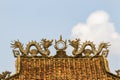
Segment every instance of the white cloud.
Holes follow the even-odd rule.
[[[82,42],[86,40],[90,40],[95,42],[97,44],[103,41],[105,42],[109,42],[111,43],[111,47],[108,49],[110,49],[110,53],[113,54],[120,54],[120,48],[119,50],[120,44],[120,35],[119,33],[115,31],[115,27],[113,22],[110,21],[110,17],[109,14],[104,11],[97,11],[95,12],[94,12],[91,14],[90,15],[86,21],[86,23],[79,23],[73,27],[72,32],[72,38],[79,38],[83,41]]]
[[[97,24],[103,24],[108,22],[109,20],[109,16],[106,12],[102,11],[97,11],[93,13],[88,17],[87,22],[87,24],[94,24],[92,25]]]

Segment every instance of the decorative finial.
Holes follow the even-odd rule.
[[[62,35],[60,35],[60,41],[62,41]]]
[[[62,35],[60,35],[60,38],[57,42],[55,39],[55,46],[54,46],[56,50],[58,50],[59,52],[59,50],[63,51],[67,48],[66,41],[62,40]]]

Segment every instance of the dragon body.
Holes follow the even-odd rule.
[[[23,56],[25,56],[29,55],[29,53],[32,55],[36,55],[38,52],[42,55],[47,56],[51,53],[50,52],[48,48],[48,47],[52,45],[52,40],[50,41],[51,40],[42,39],[42,41],[40,45],[38,42],[34,41],[29,42],[26,46],[26,48],[24,48],[22,43],[18,41],[14,41],[14,42],[15,43],[11,44],[14,49],[17,48],[19,49]],[[30,50],[30,48],[33,46],[37,48],[35,49]]]
[[[77,54],[83,54],[81,53],[85,52],[85,50],[86,46],[90,46],[91,48],[93,53],[97,51],[96,50],[94,43],[93,45],[93,42],[87,41],[85,42],[84,42],[79,50],[79,53]]]

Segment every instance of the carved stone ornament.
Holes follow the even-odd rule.
[[[19,41],[13,41],[15,42],[11,43],[12,46],[10,47],[14,48],[13,51],[15,57],[17,57],[17,55],[26,56],[37,56],[39,52],[42,56],[48,56],[50,54],[50,50],[48,49],[52,44],[53,40],[50,40],[42,39],[40,43],[35,41],[33,41],[29,42],[26,46],[26,48],[24,48],[22,43],[18,40]],[[33,45],[36,49],[30,49]],[[15,48],[19,49],[19,51],[14,49],[17,49]],[[20,50],[21,54],[19,52]]]
[[[100,43],[99,47],[98,48],[97,50],[95,44],[92,43],[94,42],[88,41],[82,43],[84,44],[81,44],[81,47],[79,41],[81,40],[77,39],[75,40],[71,40],[73,41],[69,40],[70,45],[74,48],[72,53],[74,53],[72,54],[76,56],[74,57],[81,57],[86,56],[87,57],[100,55],[101,52],[103,52],[102,56],[103,54],[106,58],[108,54],[108,49],[107,49],[109,45],[110,47],[110,44],[108,43],[103,43],[105,42]],[[86,48],[88,46],[92,49],[86,49]],[[102,50],[105,49],[104,51]]]
[[[57,42],[55,39],[55,46],[54,46],[56,50],[63,50],[63,51],[68,47],[66,45],[67,41],[63,41],[62,38],[62,36],[60,36],[60,38]]]
[[[38,54],[42,54],[40,56],[44,57],[48,57],[50,55],[50,51],[49,48],[52,44],[53,40],[42,39],[41,42],[32,41],[27,44],[25,48],[22,43],[18,40],[19,41],[15,41],[11,44],[13,49],[14,56],[17,57],[18,55],[26,57],[32,56],[33,57],[38,56]],[[72,54],[75,55],[72,57],[92,57],[101,55],[107,57],[108,55],[109,49],[108,51],[108,46],[110,46],[110,44],[108,43],[103,42],[99,44],[98,48],[97,49],[94,43],[90,41],[86,41],[81,43],[80,40],[81,39],[76,39],[74,40],[68,40],[69,43],[73,48]],[[64,56],[66,53],[66,51],[65,51],[67,48],[67,43],[66,39],[65,42],[62,38],[62,37],[61,35],[59,40],[55,40],[55,43],[54,48],[56,49],[56,53],[60,53],[59,54],[62,52],[65,53]],[[34,48],[36,49],[31,49],[32,46],[36,47]],[[59,55],[57,54],[56,54],[57,56]],[[90,48],[87,47],[89,46]]]
[[[8,77],[10,77],[11,72],[7,71],[4,72],[3,71],[1,75],[0,73],[0,80],[4,80]]]

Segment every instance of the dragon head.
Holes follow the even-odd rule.
[[[3,77],[4,75],[4,80],[5,78],[8,74],[8,76],[12,73],[8,71],[4,71],[6,72],[2,72]]]
[[[11,72],[7,71],[3,72],[6,74],[11,74]]]
[[[103,42],[99,45],[103,48],[106,48],[107,50],[108,46],[110,46],[109,42],[105,43],[106,42]]]
[[[14,41],[14,43],[12,40],[11,47],[14,48],[18,48],[21,43],[19,41],[18,39],[18,41]]]
[[[70,41],[72,40],[68,40],[71,46],[75,48],[78,48],[79,47],[79,43],[80,39],[76,39],[74,40]]]
[[[42,39],[42,44],[44,48],[47,48],[52,45],[53,40],[50,40]]]

